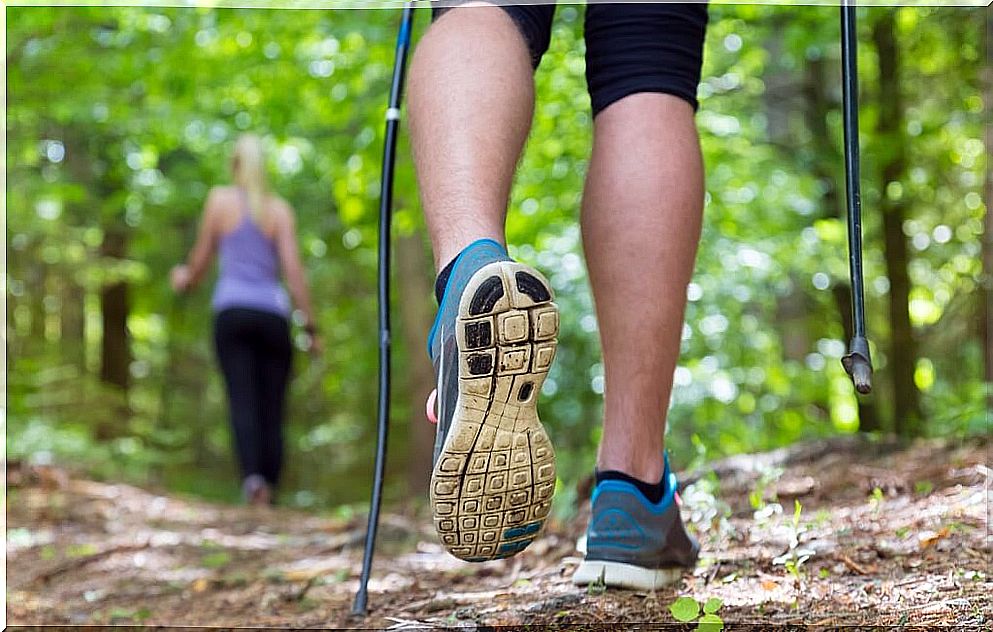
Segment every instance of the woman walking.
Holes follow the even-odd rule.
[[[278,277],[281,269],[295,307],[303,314],[304,326],[312,341],[311,350],[318,350],[313,310],[297,246],[293,210],[286,201],[266,190],[263,145],[257,136],[248,134],[239,137],[230,162],[234,185],[214,187],[208,195],[197,239],[186,263],[172,268],[171,283],[177,293],[187,292],[198,284],[208,269],[215,253],[219,251],[219,274],[212,300],[215,344],[219,363],[225,378],[234,438],[243,481],[242,488],[245,501],[255,505],[272,504],[282,465],[282,424],[292,356],[289,321],[291,305]]]

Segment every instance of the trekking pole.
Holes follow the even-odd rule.
[[[394,66],[388,107],[385,118],[386,122],[381,184],[378,253],[378,305],[379,343],[378,428],[373,487],[365,541],[362,571],[352,611],[356,615],[365,615],[367,611],[368,585],[381,506],[388,431],[390,386],[390,263],[392,200],[397,138],[399,131],[400,108],[414,11],[413,2],[406,2],[403,7],[397,40]]]
[[[849,351],[841,360],[857,391],[862,394],[871,392],[871,377],[873,372],[865,326],[862,257],[859,140],[856,7],[845,2],[840,8],[843,99],[843,117],[845,168],[847,195],[847,220],[852,301],[853,336],[849,346]]]

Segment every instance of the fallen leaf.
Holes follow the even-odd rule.
[[[919,534],[918,537],[919,544],[922,549],[928,548],[949,535],[950,531],[949,527],[944,527],[937,532],[931,531],[924,531]]]

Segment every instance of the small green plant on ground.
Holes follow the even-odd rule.
[[[869,504],[873,511],[874,515],[878,515],[882,507],[884,499],[884,493],[880,487],[874,487],[870,495]]]
[[[986,578],[986,572],[960,568],[955,570],[958,576],[970,581],[984,581]]]
[[[148,619],[151,615],[149,609],[144,607],[138,610],[134,611],[121,608],[116,608],[111,611],[109,622],[111,625],[132,622],[136,622],[140,623]]]
[[[201,565],[207,568],[212,568],[214,569],[223,567],[230,563],[231,559],[231,555],[225,551],[217,551],[204,555],[201,559]]]
[[[708,599],[705,603],[701,604],[691,597],[682,596],[677,598],[669,607],[670,611],[675,619],[683,623],[697,622],[696,630],[703,632],[720,632],[724,628],[724,623],[717,613],[722,605],[722,600],[713,597]]]
[[[799,547],[799,538],[806,531],[806,527],[800,524],[802,506],[799,500],[795,500],[793,516],[791,522],[791,529],[789,550],[781,556],[776,557],[772,562],[776,565],[783,565],[788,574],[794,578],[794,585],[796,596],[794,607],[799,607],[799,594],[805,574],[804,564],[813,555],[814,550]]]
[[[602,595],[606,591],[605,574],[605,570],[603,570],[598,578],[587,586],[587,595],[594,596]]]
[[[77,544],[71,545],[66,548],[66,555],[70,558],[75,558],[86,557],[95,554],[98,550],[95,544],[89,543],[82,544]]]
[[[766,504],[766,492],[769,486],[780,478],[784,471],[782,467],[763,467],[754,488],[749,495],[749,501],[753,510],[759,511],[765,508]],[[772,494],[771,501],[775,502],[777,499],[775,494]]]

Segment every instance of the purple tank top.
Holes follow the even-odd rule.
[[[288,317],[291,310],[287,294],[280,283],[278,257],[274,241],[266,236],[252,219],[247,202],[247,196],[241,191],[243,201],[243,217],[236,228],[222,237],[219,246],[219,273],[212,300],[213,311],[218,312],[230,308],[249,308]]]

